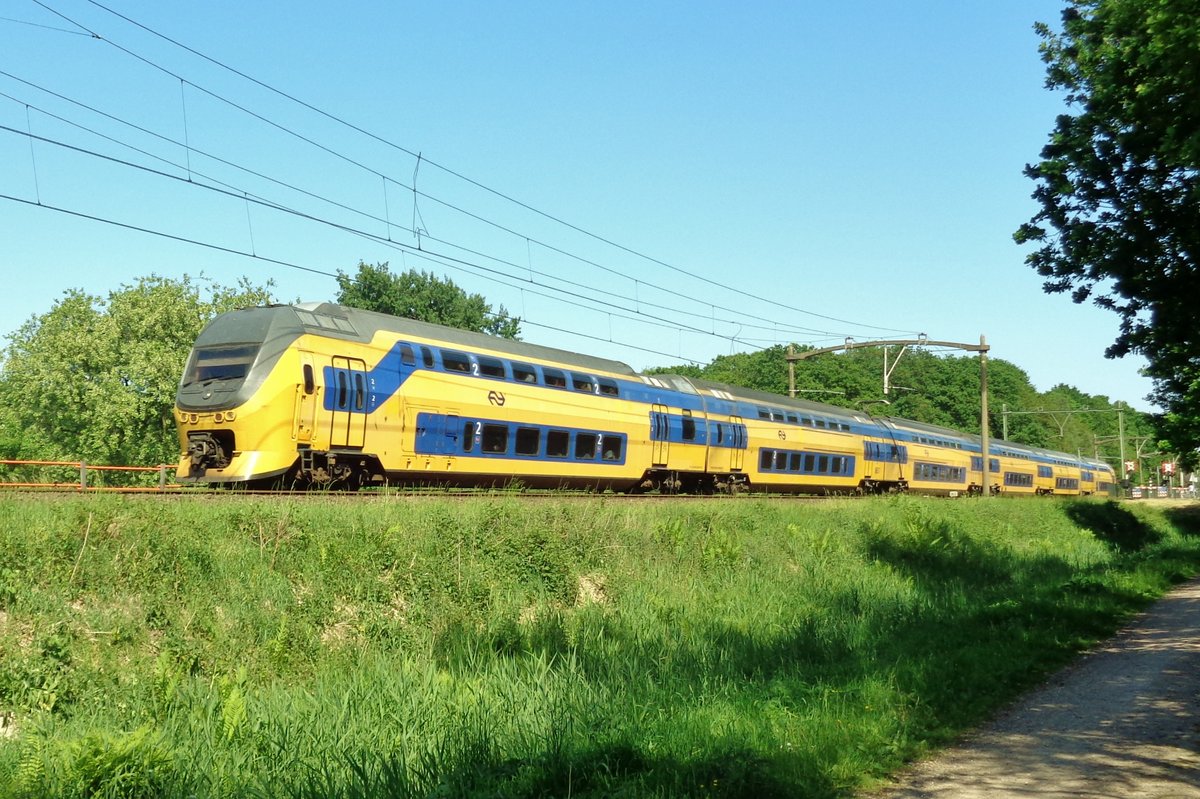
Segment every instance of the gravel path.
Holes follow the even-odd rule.
[[[957,746],[899,776],[896,785],[871,795],[877,799],[1072,799],[1097,797],[1125,799],[1200,799],[1200,579],[1177,588],[1110,641],[1096,649]]]

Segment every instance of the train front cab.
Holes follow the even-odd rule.
[[[296,463],[297,395],[304,385],[302,367],[292,344],[302,332],[289,308],[273,307],[248,309],[223,315],[205,328],[192,351],[178,390],[175,410],[181,455],[176,476],[183,482],[252,484],[286,476]]]

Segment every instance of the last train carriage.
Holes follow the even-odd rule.
[[[176,415],[182,454],[178,474],[181,482],[259,486],[354,488],[386,484],[511,485],[670,492],[757,491],[830,494],[901,490],[952,496],[980,491],[983,479],[980,438],[945,429],[674,375],[641,375],[623,363],[331,304],[309,304],[243,309],[218,316],[199,335],[178,389]],[[1112,469],[1103,463],[1003,441],[992,442],[988,464],[993,490],[1014,494],[1107,494],[1113,483]]]

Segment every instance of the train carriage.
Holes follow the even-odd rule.
[[[373,484],[519,485],[694,492],[753,490],[833,494],[901,490],[953,496],[980,490],[983,475],[980,438],[901,419],[888,418],[677,375],[642,375],[620,362],[325,303],[245,309],[216,317],[199,336],[179,385],[176,408],[181,454],[178,475],[186,483],[356,487]],[[1006,493],[1088,494],[1112,483],[1111,468],[999,441],[989,457],[991,483]]]

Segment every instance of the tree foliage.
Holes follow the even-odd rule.
[[[9,458],[79,460],[108,465],[150,465],[173,462],[179,457],[173,411],[176,389],[190,349],[203,325],[220,312],[271,301],[269,287],[257,287],[244,280],[234,287],[202,285],[186,276],[178,280],[151,275],[109,293],[106,300],[72,289],[47,312],[33,317],[9,338],[0,373],[0,453]]]
[[[520,336],[520,319],[509,316],[503,305],[494,311],[481,294],[469,294],[448,279],[437,278],[434,274],[415,270],[392,275],[386,263],[371,265],[360,262],[356,273],[353,277],[339,270],[337,278],[339,288],[338,303],[354,307],[514,339]]]
[[[1075,302],[1091,301],[1120,315],[1119,335],[1106,352],[1111,358],[1139,352],[1150,362],[1146,373],[1155,380],[1152,398],[1167,410],[1161,430],[1178,451],[1189,453],[1200,444],[1200,332],[1195,321],[1200,299],[1200,110],[1200,5],[1192,0],[1069,0],[1059,34],[1039,22],[1042,60],[1047,64],[1047,88],[1064,91],[1069,113],[1061,114],[1037,164],[1026,166],[1025,174],[1037,183],[1033,196],[1041,209],[1014,234],[1017,241],[1039,246],[1026,260],[1044,279],[1046,292],[1069,292]]]

